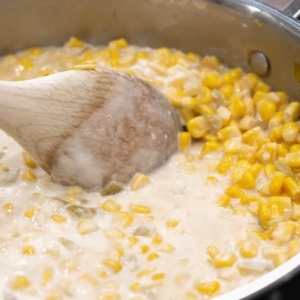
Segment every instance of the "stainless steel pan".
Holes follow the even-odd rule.
[[[95,0],[0,0],[0,55],[27,47],[39,45],[59,45],[72,35],[93,43],[105,43],[111,39],[122,36],[127,38],[132,43],[147,46],[165,46],[178,48],[187,51],[191,50],[203,54],[213,54],[217,56],[226,64],[230,66],[239,66],[247,70],[253,70],[263,76],[273,88],[283,90],[290,94],[294,100],[300,100],[300,24],[295,18],[300,14],[300,0],[292,1],[282,11],[255,0]],[[280,267],[252,283],[215,299],[245,299],[251,297],[288,279],[300,270],[300,253]],[[282,3],[277,0],[277,4]]]

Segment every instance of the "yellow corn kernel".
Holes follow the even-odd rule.
[[[67,44],[68,47],[83,47],[83,42],[78,39],[75,37],[71,37]]]
[[[292,201],[299,202],[300,200],[300,187],[295,180],[291,177],[286,177],[283,181],[282,187],[285,192],[291,197]]]
[[[279,102],[280,106],[286,105],[287,103],[288,98],[286,93],[279,91],[275,93],[279,96],[280,100]]]
[[[203,69],[204,68],[216,69],[220,64],[220,63],[217,57],[215,56],[206,56],[201,60],[200,65]],[[195,56],[198,58],[200,58],[197,55]]]
[[[166,226],[170,228],[174,228],[178,226],[179,222],[178,220],[174,219],[168,219],[166,222]]]
[[[272,196],[276,196],[280,194],[284,179],[286,176],[286,175],[280,172],[276,172],[271,180],[269,184],[269,191]]]
[[[200,93],[196,96],[196,98],[199,102],[201,104],[210,104],[213,100],[213,98],[211,90],[207,87],[203,86]]]
[[[221,75],[221,77],[219,79],[219,83],[221,86],[229,84],[233,84],[235,79],[234,78],[232,75],[233,74],[229,71]]]
[[[235,164],[231,161],[223,161],[218,164],[217,169],[218,173],[224,175],[228,173],[234,165]]]
[[[246,216],[246,211],[241,209],[233,209],[232,214],[235,215]]]
[[[271,196],[268,201],[270,205],[276,204],[284,209],[292,210],[292,204],[291,199],[290,197],[282,196]]]
[[[140,252],[143,254],[147,253],[150,249],[151,248],[147,245],[141,245],[140,248]]]
[[[300,205],[298,204],[293,204],[292,207],[293,211],[292,212],[292,219],[298,221],[300,220]]]
[[[202,282],[195,285],[195,289],[199,292],[208,295],[212,295],[219,291],[220,287],[220,283],[216,281],[211,281],[209,282]]]
[[[131,183],[131,190],[135,191],[140,189],[142,188],[151,182],[149,178],[146,175],[139,173],[134,178]]]
[[[266,228],[270,219],[270,212],[268,204],[266,201],[259,201],[258,206],[258,214],[260,225],[264,228]]]
[[[189,122],[190,120],[196,117],[196,115],[195,111],[191,108],[188,107],[184,107],[179,109],[179,113],[181,117],[185,123]]]
[[[275,158],[276,158],[277,148],[277,143],[265,143],[257,153],[256,155],[259,160],[264,163],[269,163],[274,162]]]
[[[233,253],[219,253],[215,255],[212,260],[213,265],[217,268],[222,268],[231,267],[236,261],[236,255]]]
[[[299,240],[296,240],[295,239],[291,240],[288,244],[289,252],[289,258],[293,257],[294,256],[299,253],[300,248],[300,244]]]
[[[240,246],[240,255],[244,258],[252,258],[257,256],[259,247],[259,243],[257,241],[253,240],[247,240],[245,241],[241,241]]]
[[[18,275],[12,282],[10,286],[13,290],[23,290],[29,287],[30,286],[30,282],[26,276],[22,275]]]
[[[51,216],[51,220],[57,223],[62,223],[66,222],[67,219],[65,219],[67,218],[61,215],[56,214],[52,214]]]
[[[115,40],[111,42],[110,42],[109,46],[115,46],[119,48],[126,48],[128,45],[128,41],[127,43],[126,39],[122,38],[120,38]]]
[[[283,207],[280,204],[276,203],[270,203],[269,201],[269,209],[270,215],[270,219],[275,220],[273,219],[279,220],[277,219],[282,219],[282,218],[285,214]]]
[[[122,245],[116,242],[117,243],[113,243],[112,247],[115,253],[117,258],[120,259],[124,256],[124,251]]]
[[[249,171],[247,171],[243,173],[242,176],[236,183],[240,188],[247,189],[253,189],[255,186],[256,182],[255,178],[251,172]]]
[[[96,224],[92,219],[87,219],[83,218],[79,220],[76,227],[78,233],[82,235],[84,235],[92,233],[98,230],[99,228]]]
[[[200,105],[193,108],[200,114],[204,116],[212,116],[216,113],[215,112],[211,106],[206,104],[200,104]]]
[[[157,274],[153,274],[151,278],[153,279],[151,280],[161,280],[165,278],[165,274],[163,273],[155,273]]]
[[[253,100],[255,105],[257,105],[258,102],[267,96],[268,93],[266,92],[261,91],[257,91],[254,93]]]
[[[300,103],[298,102],[292,102],[288,104],[284,111],[283,118],[284,122],[292,122],[297,120],[300,114]]]
[[[240,187],[236,186],[231,186],[226,189],[225,194],[226,195],[232,198],[240,198],[245,194],[241,189]]]
[[[174,252],[175,248],[173,245],[169,244],[167,244],[163,245],[163,246],[159,248],[159,251],[163,253],[170,253]]]
[[[300,129],[298,124],[295,122],[287,122],[289,123],[285,123],[282,128],[282,136],[284,140],[285,141],[291,143],[295,142]]]
[[[251,230],[248,230],[247,232],[250,239],[255,238],[255,239],[258,238],[258,240],[262,241],[266,241],[266,237],[265,234],[264,234],[262,229],[255,229]]]
[[[244,205],[254,202],[256,202],[260,201],[260,197],[256,196],[257,195],[243,194],[240,199],[240,203]]]
[[[92,285],[97,285],[98,283],[98,282],[95,278],[88,274],[85,273],[80,276],[80,280],[82,280]]]
[[[279,242],[281,244],[285,244],[290,241],[293,237],[295,230],[295,226],[292,225],[294,224],[287,222],[279,222],[277,226],[272,233],[272,238]]]
[[[220,92],[226,99],[229,99],[232,95],[234,91],[234,88],[232,84],[230,83],[228,83],[221,87]]]
[[[237,157],[237,161],[246,160],[247,160],[249,163],[254,164],[256,160],[255,155],[255,149],[253,148],[248,148],[248,146],[244,145],[241,150]]]
[[[272,164],[266,164],[264,168],[264,172],[266,177],[270,180],[272,179],[275,174],[276,170],[275,166]]]
[[[119,51],[117,49],[113,48],[109,48],[108,51],[109,57],[113,60],[118,60],[120,57]]]
[[[230,125],[220,129],[217,133],[217,135],[221,142],[225,142],[227,140],[231,138],[238,137],[242,136],[241,135],[241,132],[238,126],[236,125]]]
[[[122,267],[121,263],[115,260],[110,259],[106,259],[102,261],[103,265],[107,267],[112,271],[115,273],[119,273],[122,269]]]
[[[129,288],[131,291],[132,292],[136,292],[140,290],[141,286],[141,284],[137,282],[134,283],[129,286]]]
[[[260,127],[255,127],[249,130],[244,133],[243,132],[242,139],[243,143],[248,144],[250,139],[254,137],[258,137],[257,136],[262,134],[262,131]]]
[[[112,199],[109,199],[103,203],[101,207],[104,211],[109,212],[116,212],[120,211],[122,207],[121,206],[121,205],[117,203]]]
[[[289,151],[286,146],[282,144],[278,144],[277,147],[277,156],[285,157],[288,153]]]
[[[204,134],[203,138],[205,141],[210,142],[217,142],[219,141],[217,136],[213,134],[209,134],[209,133],[205,135]]]
[[[273,141],[274,141],[278,143],[282,141],[283,139],[283,135],[282,137],[283,130],[282,132],[283,126],[281,125],[278,126],[272,129],[268,135],[268,136],[272,142]]]
[[[231,113],[232,117],[235,118],[240,118],[244,116],[246,109],[246,105],[242,98],[241,98],[237,96],[233,95],[230,101],[230,104],[228,108]]]
[[[8,211],[6,212],[11,212],[12,211],[14,207],[13,203],[7,203],[3,205],[4,210]]]
[[[18,67],[19,67],[21,71],[27,72],[32,70],[33,66],[33,62],[29,58],[25,57],[18,59]]]
[[[147,214],[151,213],[151,208],[147,206],[135,204],[132,204],[131,207],[131,211],[134,213],[143,214]]]
[[[151,253],[147,256],[147,260],[150,261],[154,260],[159,258],[159,254],[154,252],[152,253]]]
[[[211,259],[215,259],[213,258],[216,257],[217,254],[221,252],[215,247],[216,246],[211,245],[207,247],[206,250],[207,253]]]
[[[258,201],[250,202],[247,207],[248,212],[252,214],[253,216],[258,217],[258,213],[259,207],[258,209],[259,203],[259,201],[262,201],[260,200]]]
[[[218,150],[220,148],[220,144],[217,142],[213,141],[209,141],[205,143],[201,150],[200,158],[201,157],[202,157],[211,152]]]
[[[136,274],[137,275],[135,276],[139,278],[144,277],[152,273],[155,269],[154,267],[150,267],[148,268],[140,271]]]
[[[259,80],[259,78],[257,74],[253,73],[249,73],[247,74],[243,77],[243,81],[244,79],[248,84],[251,89],[254,89],[257,84]]]
[[[256,163],[250,166],[252,167],[249,168],[249,172],[255,177],[253,178],[257,178],[258,174],[259,174],[263,167],[261,164]]]
[[[111,240],[121,238],[123,238],[127,235],[124,232],[119,229],[115,227],[111,228],[109,228],[105,230],[104,231],[105,237],[106,235],[107,239]],[[97,230],[98,230],[98,226],[97,228],[94,229]],[[88,231],[87,233],[89,233]]]
[[[234,79],[235,80],[237,80],[241,78],[243,74],[242,70],[240,68],[236,68],[234,69],[233,69],[229,71],[231,75]]]
[[[281,265],[287,261],[288,259],[288,254],[286,253],[278,252],[280,253],[275,253],[273,256],[273,261],[274,267],[277,267]]]
[[[190,148],[191,142],[191,134],[188,132],[180,132],[178,136],[179,148],[180,152],[184,154],[187,153]]]
[[[249,115],[245,115],[247,116],[244,116],[241,120],[239,124],[239,128],[244,131],[247,131],[255,127],[257,123],[257,120],[253,117]]]
[[[45,287],[46,287],[48,283],[52,280],[53,276],[53,269],[51,267],[47,267],[45,268],[44,269],[43,273],[42,286]]]
[[[23,160],[26,166],[30,168],[34,168],[33,169],[37,167],[37,165],[32,159],[27,152],[23,151],[22,154]]]
[[[289,153],[286,155],[284,160],[288,167],[295,168],[300,168],[300,151],[298,152],[293,152]]]
[[[78,196],[83,194],[84,192],[84,191],[81,187],[77,186],[73,186],[69,188],[68,193],[74,196]]]
[[[271,118],[276,112],[276,106],[273,102],[266,100],[262,100],[258,102],[257,106],[257,110],[260,116],[264,122],[269,122]]]
[[[22,251],[23,255],[30,256],[30,255],[34,255],[35,253],[35,248],[31,245],[27,245],[29,246],[25,246]]]
[[[22,180],[23,180],[27,182],[35,182],[37,179],[36,175],[30,170],[27,170],[23,172],[22,176]]]
[[[37,56],[41,56],[43,52],[41,48],[35,47],[33,48],[31,48],[27,50],[28,54],[34,56],[39,57]]]
[[[97,68],[97,64],[95,63],[81,63],[79,64],[73,64],[75,65],[68,64],[70,70],[95,70]]]
[[[78,264],[75,260],[69,259],[64,259],[66,260],[62,260],[59,265],[61,269],[65,272],[74,272],[78,270],[79,269],[79,265]]]
[[[291,152],[300,152],[300,144],[295,144],[291,146],[290,151]],[[299,157],[300,159],[300,156]]]
[[[213,176],[208,176],[206,179],[208,180],[206,181],[214,184],[218,183],[218,181],[219,181],[217,177]]]
[[[221,196],[218,200],[218,205],[222,207],[227,207],[229,205],[230,201],[231,200],[229,196],[225,195]]]
[[[112,223],[117,226],[119,226],[123,228],[125,228],[129,227],[132,223],[134,219],[134,217],[131,213],[127,212],[115,212],[112,219]]]
[[[208,125],[204,117],[202,116],[198,116],[198,117],[191,119],[187,124],[187,128],[189,132],[193,138],[199,138],[203,137],[206,133],[208,129]]]
[[[255,92],[259,91],[268,93],[269,91],[270,93],[270,86],[269,86],[265,83],[263,81],[259,80],[256,85],[254,89]]]
[[[154,246],[158,246],[158,245],[162,244],[163,240],[161,234],[157,233],[155,233],[152,239],[152,243]]]
[[[205,77],[201,81],[203,85],[211,89],[215,89],[218,88],[219,84],[219,75],[215,73],[211,72],[208,72]]]
[[[260,195],[264,197],[268,197],[270,196],[269,187],[269,183],[264,183],[266,184],[263,184],[259,187],[258,191]]]
[[[244,172],[248,171],[250,169],[251,165],[248,161],[244,160],[239,160],[241,161],[238,161],[231,175],[231,179],[232,183],[236,183],[238,181],[242,178]]]
[[[133,247],[138,241],[138,238],[134,236],[132,236],[128,238],[128,243],[129,247]]]
[[[242,148],[241,138],[239,137],[234,137],[236,138],[231,138],[225,141],[223,145],[223,150],[225,154],[230,155],[234,155],[240,152]]]
[[[270,130],[274,128],[283,124],[283,112],[281,109],[280,111],[276,112],[274,116],[269,120],[268,127]]]
[[[24,216],[29,219],[33,218],[34,214],[35,216],[36,207],[32,206],[28,207],[24,213]]]

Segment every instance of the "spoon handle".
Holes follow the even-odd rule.
[[[52,146],[58,144],[72,132],[72,128],[83,118],[77,103],[72,102],[72,97],[70,97],[70,92],[66,87],[70,88],[70,83],[66,84],[64,76],[58,74],[52,77],[39,78],[26,81],[18,82],[0,81],[0,128],[2,129],[20,144],[25,150],[29,152],[36,162],[46,168],[45,162],[50,162],[52,158],[41,158],[41,153],[48,153],[55,152],[56,147]]]

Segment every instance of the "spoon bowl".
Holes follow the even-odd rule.
[[[66,185],[78,185],[87,189],[102,188],[112,181],[122,184],[127,184],[137,172],[148,173],[160,166],[177,150],[177,136],[181,127],[180,119],[176,111],[160,92],[141,79],[112,69],[97,69],[86,71],[68,71],[26,81],[14,82],[0,81],[0,127],[16,140],[32,157],[56,182]]]

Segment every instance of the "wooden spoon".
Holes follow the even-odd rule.
[[[26,81],[14,82],[0,81],[0,127],[19,143],[45,171],[49,173],[56,182],[67,185],[78,185],[84,188],[102,188],[113,180],[122,184],[128,183],[136,172],[147,173],[163,164],[177,149],[177,135],[180,129],[180,120],[176,111],[160,92],[142,80],[124,73],[110,69],[98,69],[91,71],[67,71],[41,78]]]

